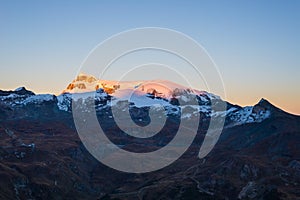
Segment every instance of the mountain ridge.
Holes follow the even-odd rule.
[[[36,104],[44,102],[52,102],[56,103],[59,109],[65,111],[71,111],[71,104],[72,100],[74,94],[66,93],[57,96],[49,94],[36,94],[28,90],[24,87],[21,87],[13,91],[4,91],[0,90],[0,99],[4,105],[8,106],[11,108],[29,104]],[[132,102],[134,106],[141,107],[146,107],[151,106],[157,103],[164,105],[168,107],[175,107],[172,105],[173,99],[180,98],[187,102],[186,95],[191,95],[187,92],[179,93],[175,96],[171,97],[170,99],[166,99],[160,96],[157,96],[153,93],[143,93],[136,96],[135,97],[135,93],[131,93],[132,96],[128,99],[121,96],[114,97],[114,94],[108,94],[100,87],[95,93],[99,101],[106,101],[105,105],[108,101],[112,101],[109,99],[113,98],[117,99],[117,102],[126,100]],[[192,98],[198,98],[199,105],[189,105],[194,109],[199,110],[199,112],[211,112],[210,102],[211,100],[219,97],[206,92],[201,92],[197,94],[192,93]],[[244,110],[249,108],[249,110],[244,112],[250,112],[254,108],[263,103],[260,102],[253,106],[249,106],[243,107],[226,102],[227,105],[229,105],[228,109],[223,112],[226,112],[238,110]],[[93,93],[93,92],[83,92],[79,94],[91,96],[87,94]],[[148,103],[144,103],[146,99]],[[271,107],[275,107],[270,103]],[[117,90],[116,94],[119,92]]]

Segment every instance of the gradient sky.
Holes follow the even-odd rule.
[[[76,75],[83,60],[96,45],[110,36],[129,29],[140,27],[161,27],[173,29],[184,33],[193,38],[205,48],[218,66],[224,81],[226,92],[226,100],[241,105],[252,105],[256,103],[263,97],[285,110],[300,115],[300,1],[152,1],[47,1],[30,1],[0,0],[0,89],[13,89],[23,85],[37,93],[60,93]]]

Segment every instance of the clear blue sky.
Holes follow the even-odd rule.
[[[114,34],[132,28],[153,26],[174,29],[190,36],[204,46],[219,67],[226,87],[227,99],[232,102],[244,105],[256,103],[261,97],[265,97],[280,107],[288,111],[300,114],[300,58],[300,1],[82,1],[22,1],[9,0],[0,2],[0,65],[1,69],[0,84],[0,89],[11,89],[23,85],[37,92],[60,93],[75,76],[81,63],[92,48],[105,39]]]

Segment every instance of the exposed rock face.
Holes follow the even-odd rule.
[[[296,160],[294,160],[289,163],[289,167],[290,167],[298,171],[299,173],[300,171],[300,161]]]
[[[243,180],[255,180],[258,176],[259,170],[256,166],[245,164],[241,170],[240,177]]]
[[[238,199],[248,199],[246,200],[253,199],[258,199],[262,200],[267,199],[271,199],[278,200],[282,198],[280,194],[278,192],[277,188],[274,186],[266,186],[261,184],[257,184],[256,182],[249,181],[247,184],[241,191],[238,196]]]

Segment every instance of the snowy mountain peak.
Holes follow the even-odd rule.
[[[24,87],[21,87],[17,88],[13,91],[18,92],[24,90],[26,90],[26,88]]]
[[[176,96],[180,96],[184,94],[207,95],[209,94],[206,92],[200,91],[177,84],[167,80],[151,80],[129,81],[122,81],[102,80],[98,79],[93,76],[82,73],[80,73],[67,87],[62,93],[83,93],[88,92],[95,91],[99,89],[103,89],[107,94],[112,94],[113,96],[128,95],[127,93],[131,93],[136,92],[134,93],[148,94],[152,94],[157,97],[160,97],[165,99],[169,99]],[[218,96],[210,94],[212,98],[219,98]]]
[[[20,87],[18,88],[13,91],[4,91],[0,90],[0,96],[4,96],[17,95],[25,95],[29,96],[32,95],[36,95],[33,92],[28,90],[24,87]]]

